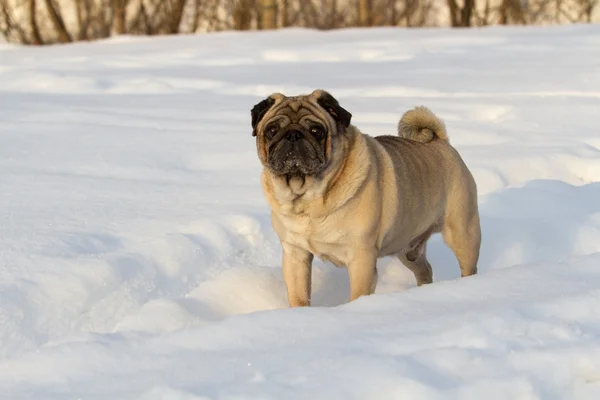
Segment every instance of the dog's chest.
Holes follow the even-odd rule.
[[[339,267],[347,265],[349,251],[349,247],[345,241],[347,237],[343,229],[334,229],[325,220],[313,219],[307,216],[284,217],[281,220],[284,230],[285,241],[308,251],[325,261],[328,261]]]

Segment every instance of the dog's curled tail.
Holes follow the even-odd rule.
[[[424,143],[429,142],[437,138],[448,141],[448,137],[444,122],[437,117],[431,110],[423,106],[419,106],[404,113],[398,124],[398,135],[402,138]]]

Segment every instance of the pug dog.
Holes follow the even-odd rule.
[[[309,94],[288,97],[280,93],[272,94],[251,108],[252,135],[256,138],[257,153],[262,165],[261,186],[271,211],[272,225],[280,240],[283,254],[282,267],[290,307],[311,306],[311,269],[314,256],[348,270],[350,285],[350,301],[373,294],[377,283],[377,259],[387,256],[396,256],[414,275],[418,286],[433,282],[432,268],[426,257],[427,240],[435,233],[440,233],[458,261],[462,278],[476,274],[481,241],[481,235],[476,182],[458,152],[449,142],[444,122],[426,107],[420,106],[405,112],[398,124],[398,134],[373,137],[363,133],[351,123],[352,115],[327,91],[319,89]]]

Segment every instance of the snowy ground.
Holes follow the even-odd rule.
[[[123,400],[272,399],[599,399],[600,390],[600,26],[573,26],[541,29],[431,30],[299,31],[162,38],[131,38],[37,49],[0,44],[0,399]],[[287,310],[279,249],[259,183],[260,168],[250,127],[250,107],[274,90],[291,94],[311,91],[317,87],[327,88],[354,116],[353,122],[370,135],[393,133],[400,114],[418,104],[425,104],[445,119],[452,140],[472,170],[479,187],[484,240],[478,276],[461,280],[455,259],[437,236],[429,248],[436,283],[416,289],[413,276],[396,260],[381,259],[378,294],[346,305],[348,292],[346,272],[316,260],[313,274],[315,308]]]

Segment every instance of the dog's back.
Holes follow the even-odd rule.
[[[418,107],[405,113],[398,124],[398,136],[387,135],[374,137],[373,141],[378,143],[390,157],[397,189],[398,219],[388,236],[390,241],[395,237],[404,243],[407,232],[413,235],[408,251],[398,256],[418,276],[417,270],[427,275],[431,269],[425,257],[425,243],[432,233],[441,232],[444,239],[454,252],[459,261],[462,277],[476,273],[481,237],[477,198],[477,188],[474,178],[458,152],[450,143],[444,123],[428,109],[424,107]],[[425,276],[422,281],[426,282],[430,280],[430,276]]]
[[[474,183],[471,174],[459,153],[450,143],[449,138],[444,122],[425,106],[419,106],[405,112],[398,123],[398,136],[388,135],[377,136],[373,138],[380,143],[391,157],[398,175],[404,175],[407,169],[411,170],[410,177],[414,180],[416,176],[424,180],[423,185],[431,185],[438,186],[453,182],[468,186]],[[468,190],[476,190],[469,187]]]

